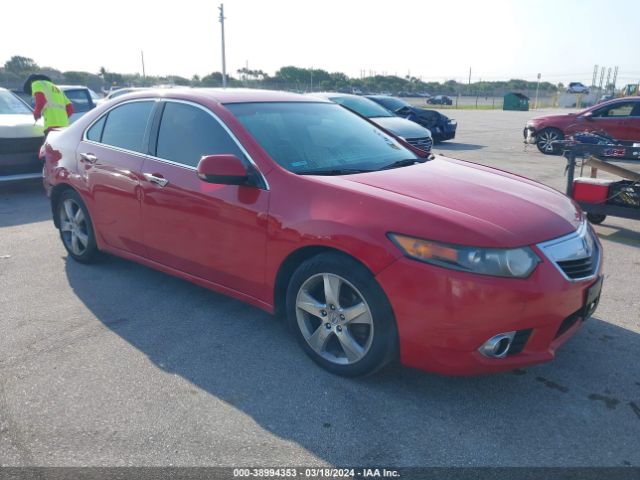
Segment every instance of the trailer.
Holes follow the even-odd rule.
[[[628,161],[637,162],[640,170],[640,146],[615,145],[617,146],[580,143],[569,141],[560,141],[567,163],[567,176],[566,195],[575,200],[586,213],[591,223],[600,224],[609,216],[640,220],[640,172],[624,168],[615,164],[624,159]],[[597,173],[598,169],[623,178],[624,180],[616,182],[612,181],[598,181]],[[590,177],[575,178],[575,170],[578,165],[579,158],[582,173],[585,167],[590,168]]]

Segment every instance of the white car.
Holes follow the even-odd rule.
[[[30,106],[14,94],[8,90],[0,87],[0,182],[15,181],[42,177],[43,162],[37,157],[44,138],[44,128],[42,118],[35,123]]]
[[[580,94],[588,94],[589,90],[587,86],[586,86],[580,82],[572,82],[568,84],[567,93]]]

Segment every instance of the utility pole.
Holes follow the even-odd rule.
[[[541,76],[541,75],[539,72],[537,75],[537,81],[535,97],[534,108],[536,111],[538,107],[538,99],[539,87]]]
[[[594,69],[593,73],[592,82],[591,86],[594,87],[596,86],[597,77],[598,69],[598,64],[594,65]]]
[[[224,14],[224,5],[220,3],[219,10],[219,19],[221,26],[221,35],[222,57],[222,84],[223,88],[226,88],[227,84],[226,65],[225,46],[225,42],[224,21],[225,19]]]
[[[472,69],[470,66],[469,71],[468,84],[470,87],[471,79]]]
[[[141,56],[142,68],[143,86],[146,82],[146,75],[145,68],[144,53],[142,49],[141,52]]]

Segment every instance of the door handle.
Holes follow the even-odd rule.
[[[152,183],[154,183],[161,187],[162,187],[166,186],[169,182],[168,180],[160,176],[155,175],[147,173],[143,173],[144,178],[148,181]]]
[[[79,154],[81,158],[81,159],[88,163],[92,164],[96,163],[98,159],[94,154],[90,153],[81,153]]]

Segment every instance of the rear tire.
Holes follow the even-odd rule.
[[[380,369],[394,357],[397,351],[397,337],[395,321],[390,304],[384,292],[372,275],[365,267],[350,257],[336,253],[323,253],[302,263],[294,273],[288,287],[286,299],[288,322],[298,341],[309,357],[320,366],[335,374],[350,377],[370,374]]]
[[[560,148],[552,144],[552,142],[564,139],[564,134],[559,129],[553,128],[544,128],[536,134],[536,146],[541,153],[548,155],[558,155],[562,153]]]
[[[91,263],[97,259],[99,253],[95,239],[95,235],[91,219],[87,209],[79,194],[73,190],[66,190],[59,197],[56,207],[56,213],[58,226],[62,242],[70,257],[81,263]]]

